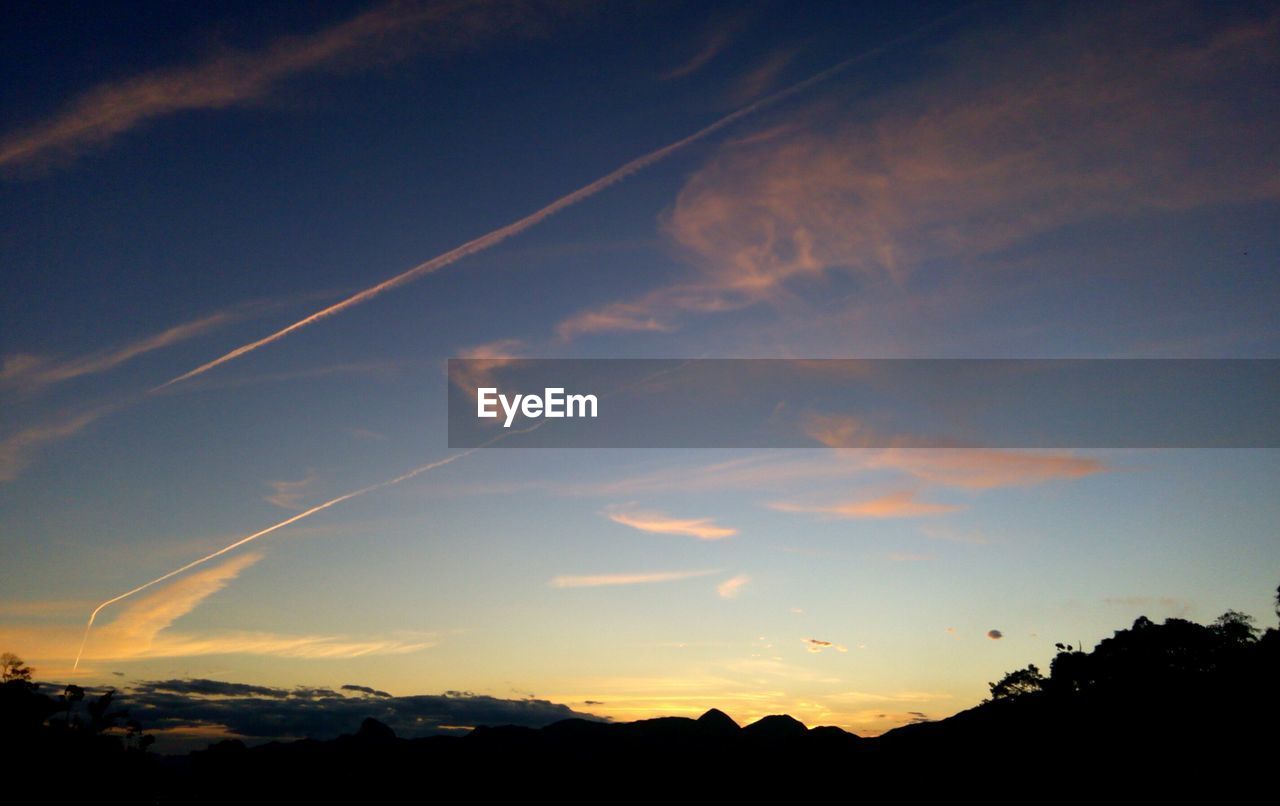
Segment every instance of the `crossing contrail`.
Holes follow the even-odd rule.
[[[375,491],[396,485],[429,471],[444,466],[468,456],[508,436],[533,431],[535,427],[501,434],[483,444],[418,467],[396,477],[341,495],[277,523],[239,539],[219,549],[101,603],[91,612],[72,670],[77,669],[97,615],[107,607],[219,557],[260,538],[334,506]]]
[[[263,338],[250,342],[151,389],[153,393],[191,378],[283,338],[293,332],[370,300],[386,292],[443,268],[466,257],[488,249],[536,225],[559,212],[600,192],[642,170],[746,117],[779,103],[865,60],[924,35],[974,7],[975,3],[944,15],[902,36],[858,54],[786,88],[732,112],[688,136],[632,160],[602,177],[558,199],[529,215],[474,239],[325,308]],[[105,608],[201,565],[271,533],[342,503],[400,483],[468,456],[506,437],[534,430],[547,422],[543,420],[532,428],[504,433],[481,445],[416,468],[393,478],[341,495],[266,528],[239,539],[217,550],[101,603],[91,612],[73,667],[77,669],[96,618]]]
[[[909,33],[856,55],[786,88],[732,112],[688,136],[632,160],[602,177],[556,200],[531,214],[476,238],[316,312],[267,336],[240,346],[222,356],[175,377],[151,390],[155,392],[206,372],[317,322],[373,299],[386,292],[441,269],[466,257],[486,250],[534,226],[565,209],[598,193],[644,169],[746,117],[779,103],[859,63],[923,35],[973,7],[966,6],[936,19]]]

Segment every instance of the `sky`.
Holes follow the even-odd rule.
[[[780,449],[449,449],[447,358],[1280,358],[1279,11],[1273,3],[1114,4],[455,2],[11,4],[0,38],[0,650],[18,652],[43,679],[171,692],[200,679],[277,699],[297,685],[333,697],[461,697],[485,706],[452,721],[491,719],[515,706],[623,720],[721,709],[743,723],[775,712],[868,734],[970,708],[1005,671],[1051,660],[1056,641],[1089,647],[1140,615],[1208,620],[1233,607],[1267,625],[1280,569],[1276,450],[1040,450]],[[251,730],[202,717],[170,726],[200,736]],[[173,575],[168,574],[263,530],[263,535]]]

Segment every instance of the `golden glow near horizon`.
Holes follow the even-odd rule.
[[[36,7],[1,38],[0,79],[13,102],[0,137],[5,294],[0,309],[0,650],[20,654],[43,681],[121,687],[190,679],[375,698],[463,692],[625,719],[723,710],[742,724],[778,712],[867,734],[972,707],[1004,672],[1051,659],[1056,641],[1089,646],[1139,617],[1208,620],[1233,607],[1269,624],[1280,554],[1277,450],[1124,450],[1090,447],[940,449],[880,416],[771,400],[758,408],[762,430],[794,426],[813,449],[567,449],[499,445],[451,451],[446,406],[451,382],[494,382],[516,358],[1092,358],[1267,358],[1280,354],[1280,227],[1275,227],[1280,12],[1267,8],[1139,3],[1085,9],[901,8],[886,16],[859,4],[643,5],[623,24],[592,11],[372,2],[346,13],[307,7],[286,19],[197,6],[154,43],[155,31],[99,24],[101,10]],[[955,405],[942,386],[923,408],[945,426],[980,424],[990,407]],[[485,359],[460,380],[444,370],[453,355]],[[862,359],[825,370],[873,382]],[[190,48],[214,31],[227,41],[213,53]],[[729,418],[684,423],[692,440]],[[183,728],[193,740],[227,733],[204,723]]]

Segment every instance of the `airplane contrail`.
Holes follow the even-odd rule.
[[[212,560],[264,536],[339,504],[375,491],[407,481],[425,472],[450,464],[490,445],[499,440],[518,433],[527,433],[547,421],[543,421],[531,428],[501,434],[483,444],[418,467],[396,477],[341,495],[268,527],[241,538],[217,550],[101,603],[91,612],[72,670],[77,669],[97,615],[109,606]]]
[[[602,191],[640,171],[744,118],[776,104],[859,63],[929,32],[972,8],[975,3],[944,15],[909,33],[856,55],[786,88],[732,112],[688,136],[632,160],[602,177],[556,200],[531,214],[476,238],[310,315],[269,335],[236,348],[222,356],[175,377],[151,390],[155,392],[206,372],[216,367],[281,339],[293,332],[370,300],[388,291],[443,268],[466,257],[488,249],[538,224],[559,212]]]
[[[511,436],[528,434],[546,425],[550,420],[541,420],[527,428],[505,431],[479,445],[413,469],[393,478],[343,494],[270,526],[239,539],[227,545],[101,603],[90,614],[73,666],[73,671],[77,670],[97,615],[107,607],[210,561],[271,533],[339,504],[378,490],[396,485],[429,471],[455,462]],[[641,379],[634,384],[606,393],[607,397],[665,374],[677,371],[687,365],[687,360],[673,368],[661,370]]]
[[[705,138],[743,118],[776,104],[859,63],[925,34],[980,4],[974,3],[946,14],[902,36],[858,54],[786,88],[737,110],[686,137],[635,159],[525,217],[488,233],[318,311],[268,336],[246,344],[151,389],[152,393],[204,373],[318,321],[370,300],[383,293],[503,242],[574,204],[598,193],[682,149]],[[416,468],[394,478],[339,496],[243,538],[101,603],[91,613],[72,668],[77,669],[96,617],[107,607],[269,534],[341,503],[402,482],[428,471],[464,458],[502,438],[534,430],[547,422],[543,421],[531,428],[502,434],[481,445]]]

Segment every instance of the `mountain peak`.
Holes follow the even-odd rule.
[[[769,715],[742,729],[752,735],[767,738],[785,738],[800,735],[807,733],[807,729],[805,725],[789,715]]]
[[[697,719],[697,723],[702,729],[718,733],[725,733],[736,732],[740,729],[738,724],[728,715],[716,708],[712,708]]]

